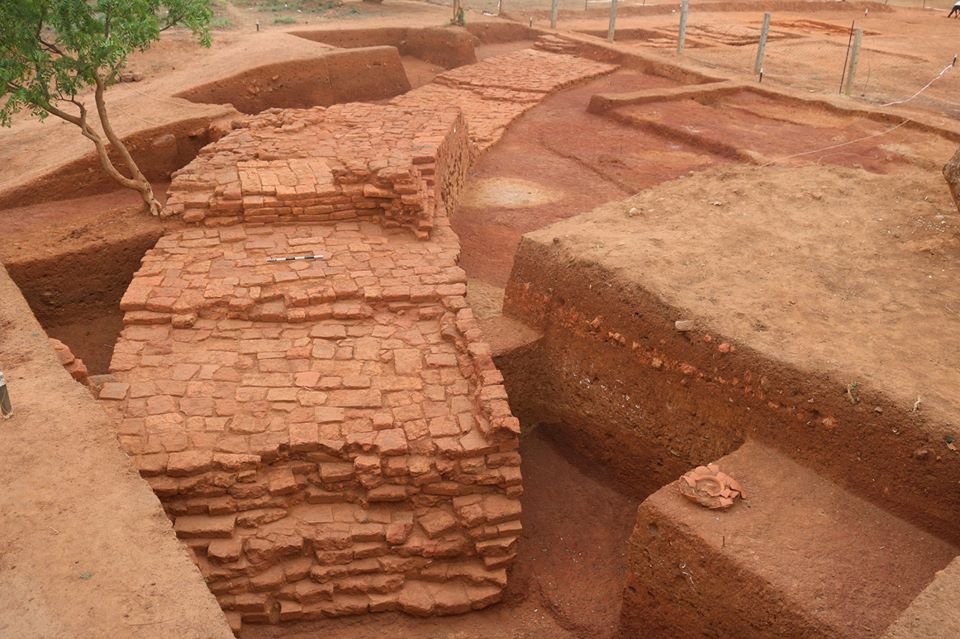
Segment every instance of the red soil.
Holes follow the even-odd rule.
[[[470,276],[503,286],[507,280],[521,234],[688,173],[730,161],[697,148],[695,141],[672,139],[586,112],[587,102],[593,93],[675,86],[663,78],[625,70],[556,95],[515,123],[503,139],[474,166],[463,204],[452,220],[463,245],[462,264]],[[406,636],[469,639],[494,636],[531,637],[609,636],[615,628],[623,567],[618,552],[631,527],[635,502],[570,466],[541,435],[546,426],[523,439],[525,484],[524,535],[505,605],[463,617],[424,621],[391,614],[302,626],[247,628],[249,637],[308,637],[321,630],[328,637],[378,637],[399,632]],[[63,288],[49,305],[77,304],[76,291],[89,290],[90,277],[105,276],[95,289],[125,288],[123,268],[90,272],[87,259],[108,245],[132,245],[124,252],[125,268],[134,255],[133,243],[160,231],[157,223],[140,215],[129,195],[108,195],[1,212],[0,218],[13,240],[0,244],[0,260],[8,264],[34,303],[34,311],[43,316],[44,285],[29,289],[37,274],[51,269],[49,258],[76,254],[58,280]],[[787,121],[788,136],[782,139],[773,127],[765,137],[752,128],[744,133],[774,156],[805,148],[811,130],[819,143],[842,134],[852,136],[877,132],[874,124],[857,123],[850,132],[837,127],[834,115],[812,111],[806,130]],[[62,337],[93,369],[111,339],[93,332],[90,322],[114,322],[102,309],[92,320],[78,312],[61,321],[51,312],[50,327],[62,321]],[[765,101],[746,97],[723,105],[685,104],[676,111],[698,118],[702,128],[715,123],[714,110],[726,117],[732,109],[759,126],[767,126],[770,114],[787,120],[792,108],[774,115]],[[860,164],[879,173],[906,162],[902,146],[915,145],[915,140],[896,137],[885,140],[896,148],[859,147],[857,156],[845,151],[838,164]],[[703,55],[701,61],[730,70],[742,66],[743,47]],[[911,86],[928,78],[913,66],[911,71],[898,70],[890,77]],[[934,166],[941,141],[916,152],[912,161]],[[899,23],[896,15],[876,16],[888,33]],[[728,122],[717,135],[739,139],[742,132]],[[421,63],[414,87],[435,70]],[[444,20],[440,9],[419,20],[426,24]],[[725,19],[747,23],[755,18],[729,13]],[[916,252],[914,266],[928,259],[921,246]],[[79,332],[91,340],[88,350],[74,338]],[[641,498],[657,486],[642,486],[633,494]],[[826,91],[819,78],[801,84]],[[797,185],[785,178],[778,186],[789,190]],[[945,38],[946,26],[937,29],[939,42]],[[150,107],[161,111],[171,107],[161,102]],[[610,457],[623,453],[608,445]],[[912,29],[929,28],[927,22]]]

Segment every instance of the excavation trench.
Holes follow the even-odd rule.
[[[122,314],[119,303],[145,252],[151,248],[159,237],[158,232],[149,232],[122,242],[102,245],[45,259],[7,264],[8,271],[27,299],[35,315],[50,336],[68,344],[76,356],[83,360],[91,374],[107,373],[117,336],[122,328]]]
[[[787,116],[775,99],[711,93],[678,99],[670,91],[708,79],[676,73],[653,73],[637,65],[555,94],[514,122],[498,144],[475,163],[451,223],[463,248],[460,263],[478,288],[506,289],[505,314],[538,331],[542,337],[497,355],[513,412],[522,422],[523,532],[501,606],[443,620],[418,621],[392,612],[355,619],[243,626],[242,637],[306,636],[320,630],[333,639],[390,627],[414,634],[436,630],[476,638],[507,627],[545,637],[695,637],[717,626],[733,636],[835,637],[877,636],[956,554],[957,534],[951,518],[960,505],[946,490],[950,470],[936,465],[917,475],[903,462],[889,469],[890,483],[878,497],[870,468],[886,463],[882,451],[907,449],[889,433],[903,424],[896,406],[880,401],[871,433],[837,431],[824,438],[811,428],[825,418],[864,419],[857,409],[831,391],[833,381],[774,362],[746,346],[736,349],[712,335],[678,333],[671,322],[683,313],[635,283],[620,281],[617,273],[566,248],[567,237],[527,233],[672,179],[735,162],[737,155],[715,152],[722,143],[774,155],[790,142],[765,133],[743,136],[732,120],[714,117],[721,103],[751,119],[755,129],[779,127],[791,138],[825,137],[868,124],[811,111]],[[110,233],[94,224],[74,237],[88,243],[6,264],[48,332],[66,342],[96,372],[105,372],[121,321],[119,302],[144,254],[163,232],[159,223]],[[439,32],[457,42],[441,60],[417,48],[423,35],[405,30],[298,34],[340,46],[371,47],[402,72],[397,51],[446,68],[468,63],[476,40],[510,50],[526,32]],[[720,528],[676,494],[674,481],[692,467],[718,460],[744,477],[760,492],[733,512],[771,519],[728,518]],[[788,532],[824,511],[824,500],[842,525],[869,527],[862,549],[852,536],[793,538]],[[797,577],[806,590],[788,595],[775,576],[796,567],[779,565],[774,546],[782,532],[813,568]],[[621,93],[665,92],[656,106],[665,114],[652,123],[640,99],[615,105],[608,114],[587,111],[592,96],[613,91]],[[825,556],[849,582],[868,584],[847,607],[818,590]],[[839,165],[859,162],[880,174],[907,161],[902,148],[828,157]],[[219,102],[258,79],[238,75],[227,83],[203,87],[189,99]],[[235,107],[252,113],[270,105],[285,106],[293,94],[262,89]],[[807,492],[769,478],[785,467],[810,486]],[[720,123],[714,131],[677,131],[671,120]],[[847,617],[825,618],[815,611],[821,596]],[[740,551],[770,554],[756,564],[744,565]],[[896,544],[909,550],[890,558],[885,549]],[[809,406],[801,403],[814,396],[831,398]],[[933,139],[923,149],[939,149],[945,142]],[[199,506],[186,499],[179,515]],[[787,405],[803,407],[799,414],[779,410]],[[902,577],[897,585],[888,578],[890,569]],[[923,146],[909,136],[902,144]],[[930,499],[917,505],[915,493]]]
[[[138,215],[139,201],[128,192],[122,191],[100,170],[98,158],[91,152],[26,185],[0,193],[0,213],[10,220],[0,257],[48,334],[66,343],[94,375],[106,373],[123,318],[118,304],[143,256],[161,236],[164,225]],[[293,35],[335,46],[322,56],[261,66],[184,91],[174,96],[196,103],[223,105],[252,116],[270,108],[306,108],[360,101],[384,101],[430,82],[439,72],[530,46],[534,31],[512,24],[481,24],[465,29],[369,29],[297,32]],[[233,116],[211,118],[193,118],[130,134],[123,140],[162,201],[172,175],[193,160],[201,149],[228,132]],[[58,237],[41,231],[41,226],[55,223]],[[66,223],[60,217],[69,210]]]
[[[699,637],[717,627],[737,637],[878,636],[958,553],[952,515],[956,510],[955,496],[941,489],[952,470],[940,464],[915,474],[916,459],[903,449],[892,464],[888,452],[913,446],[898,437],[905,418],[893,403],[880,404],[868,435],[858,429],[817,437],[812,426],[822,417],[828,424],[862,420],[826,378],[806,376],[739,347],[730,356],[729,345],[679,333],[671,325],[679,313],[638,288],[624,289],[615,274],[564,253],[563,243],[523,241],[507,293],[506,311],[543,329],[545,337],[498,360],[518,417],[551,436],[567,454],[611,474],[619,491],[643,502],[625,552],[627,578],[619,627],[620,636]],[[675,480],[694,466],[715,462],[752,488],[744,504],[721,516],[683,501]],[[834,593],[825,588],[824,570],[838,583],[857,583],[861,589],[853,600],[841,585]],[[877,487],[873,469],[880,465],[897,481]],[[802,406],[799,414],[783,413],[794,401]],[[928,495],[918,504],[914,494]]]

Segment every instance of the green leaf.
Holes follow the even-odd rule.
[[[97,78],[109,83],[120,70],[131,53],[144,50],[159,39],[164,30],[178,26],[190,29],[202,45],[209,46],[212,13],[208,0],[0,0],[0,125],[9,126],[13,115],[25,109],[38,118],[45,118],[50,107],[76,97],[83,89],[96,83]]]

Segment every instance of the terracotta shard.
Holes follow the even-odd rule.
[[[679,491],[686,498],[704,507],[712,509],[726,509],[732,507],[737,499],[745,498],[744,492],[739,482],[720,470],[716,464],[710,464],[706,466],[700,466],[682,476],[678,482]]]

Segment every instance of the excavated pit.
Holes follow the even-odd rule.
[[[120,441],[160,497],[234,627],[398,610],[416,615],[457,614],[501,600],[520,533],[519,428],[478,325],[463,299],[465,276],[456,264],[460,246],[449,228],[448,211],[455,208],[470,161],[499,138],[510,122],[557,88],[614,70],[609,65],[524,49],[444,74],[437,82],[383,104],[354,103],[306,110],[272,110],[244,122],[175,175],[162,217],[199,225],[167,232],[145,258],[121,302],[125,323],[99,396],[119,423]],[[304,252],[321,257],[318,263],[268,260]]]
[[[152,183],[168,182],[172,173],[186,165],[196,156],[199,150],[222,135],[221,116],[192,118],[137,132],[123,138],[124,143],[147,179]],[[117,183],[104,172],[96,153],[91,152],[27,184],[0,192],[0,210],[108,193],[117,191]],[[111,151],[110,156],[117,165],[122,166],[119,155]]]
[[[117,242],[98,243],[43,259],[6,263],[9,274],[20,289],[37,319],[49,335],[69,345],[76,356],[82,359],[90,373],[96,375],[107,373],[115,342],[122,328],[122,313],[119,304],[145,253],[154,246],[161,234],[159,229],[131,236]]]
[[[332,50],[327,54],[308,59],[273,64],[259,67],[185,91],[175,96],[199,103],[229,104],[242,113],[253,115],[270,108],[305,108],[360,101],[373,101],[387,99],[409,91],[411,87],[397,48],[390,46],[369,46],[345,51]]]

